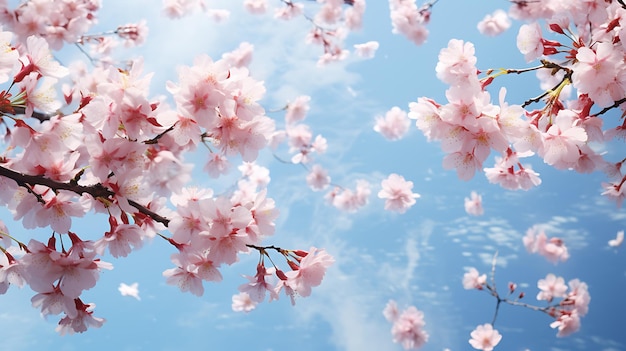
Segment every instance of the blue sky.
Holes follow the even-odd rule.
[[[479,68],[528,67],[514,45],[519,23],[499,38],[485,38],[478,33],[476,25],[488,12],[509,6],[508,1],[441,1],[434,7],[427,44],[419,47],[391,32],[387,1],[368,1],[363,30],[350,35],[347,46],[377,39],[381,46],[373,60],[352,59],[325,67],[317,67],[318,48],[303,43],[310,24],[304,20],[277,23],[268,16],[249,16],[237,0],[208,1],[209,7],[230,9],[230,20],[216,24],[201,13],[176,22],[162,17],[156,1],[108,1],[104,4],[96,32],[146,18],[151,33],[142,48],[122,53],[129,56],[145,55],[145,72],[155,71],[151,95],[165,95],[164,82],[176,79],[176,66],[191,63],[196,55],[204,52],[217,59],[246,40],[256,47],[250,70],[255,78],[264,80],[268,93],[262,104],[270,111],[303,94],[312,96],[311,109],[306,122],[329,140],[329,152],[317,158],[337,183],[351,188],[358,177],[369,180],[374,186],[369,204],[356,214],[343,213],[327,205],[322,195],[307,189],[303,168],[277,162],[269,152],[262,153],[258,162],[272,170],[269,192],[281,212],[275,236],[265,242],[288,248],[325,247],[337,261],[311,297],[298,299],[294,308],[287,299],[263,304],[247,315],[231,311],[231,297],[245,280],[241,274],[253,274],[257,256],[241,256],[240,262],[223,270],[224,282],[205,285],[205,295],[199,298],[167,285],[161,273],[170,267],[171,247],[156,239],[126,259],[106,258],[116,269],[102,273],[97,287],[84,293],[85,301],[96,302],[96,315],[108,319],[104,327],[79,335],[60,337],[54,331],[57,320],[44,321],[30,305],[31,290],[12,289],[1,298],[0,321],[4,348],[15,350],[183,350],[187,349],[280,351],[285,350],[402,350],[400,345],[392,343],[389,324],[381,313],[388,299],[396,299],[400,306],[414,305],[424,312],[430,340],[422,350],[471,350],[467,341],[474,326],[492,321],[495,300],[480,291],[464,291],[461,282],[466,266],[488,273],[494,253],[499,252],[495,279],[501,291],[513,280],[527,292],[527,302],[534,302],[537,281],[550,273],[588,283],[592,299],[588,316],[583,317],[581,331],[567,338],[556,338],[547,315],[511,306],[503,306],[495,326],[504,336],[496,350],[590,350],[613,351],[626,349],[623,326],[613,321],[626,313],[621,292],[626,288],[626,261],[623,248],[611,249],[606,242],[626,227],[626,212],[599,196],[604,174],[583,175],[551,169],[536,157],[528,161],[542,177],[543,185],[527,192],[510,192],[488,183],[482,173],[465,183],[440,166],[444,155],[437,143],[429,143],[414,126],[402,141],[388,142],[372,130],[375,118],[395,105],[408,110],[408,104],[423,95],[443,101],[446,86],[436,79],[434,69],[439,51],[452,37],[475,42]],[[422,195],[415,206],[402,215],[383,211],[383,201],[375,197],[378,184],[390,173],[397,173],[414,182],[414,191]],[[555,265],[525,251],[521,238],[532,225],[541,225],[549,236],[561,236],[570,248],[571,259]],[[509,103],[520,103],[540,92],[533,75],[496,80],[495,87],[515,82],[508,95]],[[206,155],[195,154],[186,161],[197,163],[194,184],[223,190],[236,180],[236,172],[216,182],[201,173]],[[483,196],[485,216],[468,217],[462,203],[473,189]],[[88,218],[78,221],[76,232],[98,235],[107,228],[106,218]],[[47,237],[47,231],[25,231],[2,209],[0,215],[16,238]],[[141,301],[119,295],[117,288],[120,283],[139,282]],[[82,56],[70,48],[58,56],[65,62]],[[606,146],[608,153],[624,149],[620,144]],[[270,117],[282,120],[282,113],[269,113]],[[492,167],[492,157],[484,166]]]

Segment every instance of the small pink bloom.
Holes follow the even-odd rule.
[[[563,314],[558,317],[556,321],[552,322],[550,325],[551,328],[558,328],[557,337],[562,337],[567,336],[579,330],[581,325],[579,316],[577,312],[573,311],[574,312]]]
[[[464,205],[466,213],[471,214],[469,215],[479,216],[483,214],[484,212],[482,205],[482,199],[481,195],[477,194],[476,192],[472,191],[469,199],[466,196],[465,200]]]
[[[484,35],[491,36],[496,36],[504,32],[511,26],[511,22],[506,12],[500,9],[499,9],[490,14],[486,15],[481,22],[478,23],[477,27],[480,33]]]
[[[463,287],[468,290],[475,289],[482,289],[486,282],[486,275],[484,274],[480,275],[476,268],[472,267],[463,275]]]
[[[330,178],[327,173],[327,171],[320,166],[316,164],[312,168],[306,178],[308,184],[314,191],[318,191],[323,190],[329,186],[330,182]]]
[[[541,290],[537,296],[537,300],[545,300],[551,302],[555,297],[560,298],[566,296],[567,287],[562,277],[557,277],[553,274],[548,274],[545,279],[540,279],[537,284],[538,288]]]
[[[378,197],[382,199],[386,199],[385,204],[385,209],[402,213],[407,212],[405,211],[416,203],[415,199],[420,197],[420,195],[416,193],[412,193],[413,182],[407,181],[400,175],[393,173],[386,179],[382,181],[381,185],[382,189],[378,192]]]
[[[233,311],[240,312],[250,312],[256,308],[257,302],[251,299],[249,295],[245,292],[242,292],[236,295],[233,295],[232,300],[232,307]]]
[[[474,349],[485,351],[492,351],[494,348],[500,341],[502,337],[497,330],[493,329],[492,325],[488,323],[477,326],[475,330],[470,333],[472,338],[468,341]]]
[[[423,330],[425,324],[423,312],[418,310],[415,306],[410,306],[394,319],[391,331],[394,342],[402,344],[405,350],[413,349],[417,349],[423,346],[428,340],[429,336],[427,332]]]
[[[408,131],[410,126],[410,121],[407,117],[407,113],[398,107],[396,106],[386,112],[385,117],[377,116],[376,119],[376,123],[373,130],[383,135],[387,139],[393,141],[402,139]]]

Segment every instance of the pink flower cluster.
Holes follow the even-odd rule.
[[[553,274],[548,274],[545,279],[539,279],[537,286],[541,291],[537,294],[537,299],[552,302],[555,297],[563,299],[557,304],[549,307],[548,313],[557,319],[549,325],[558,330],[557,336],[561,337],[570,335],[580,329],[580,318],[586,315],[588,311],[588,306],[591,299],[588,290],[587,284],[576,279],[571,280],[566,287],[563,277],[557,277]],[[568,285],[570,290],[568,293]]]
[[[623,136],[626,129],[623,119],[611,128],[606,126],[601,115],[612,109],[624,109],[623,98],[626,91],[626,66],[623,61],[626,39],[623,10],[618,2],[606,2],[596,6],[586,2],[573,2],[558,6],[523,1],[513,3],[508,15],[516,19],[533,20],[544,19],[557,40],[545,38],[537,21],[521,26],[517,39],[517,46],[528,62],[541,59],[539,67],[526,70],[481,70],[477,68],[473,45],[456,39],[450,41],[447,48],[441,50],[436,70],[439,78],[450,86],[446,93],[447,103],[442,105],[424,97],[410,104],[409,116],[428,139],[441,141],[441,146],[446,155],[443,164],[445,168],[455,169],[461,179],[468,180],[480,169],[492,149],[500,154],[494,167],[484,169],[490,182],[499,184],[508,189],[527,189],[541,184],[538,175],[530,167],[519,162],[519,158],[536,154],[547,164],[559,169],[572,169],[583,174],[602,169],[612,180],[603,185],[603,195],[613,199],[620,205],[626,196],[622,186],[626,181],[620,162],[616,163],[606,160],[595,145]],[[501,90],[499,106],[491,103],[487,88],[501,75],[515,73],[520,74],[536,70],[546,91],[537,98],[530,98],[523,106],[507,104],[504,99],[505,91]],[[485,19],[478,25],[482,32],[495,35],[510,25],[506,12],[500,11]],[[532,111],[525,107],[534,103],[542,105]],[[571,87],[577,90],[575,98],[569,99]],[[548,86],[545,81],[548,75],[553,82]],[[410,3],[395,0],[396,5]],[[484,78],[477,77],[484,73]]]
[[[100,0],[67,0],[63,1],[37,0],[24,2],[12,11],[4,0],[0,5],[0,13],[2,13],[2,21],[4,29],[11,30],[17,37],[20,42],[25,42],[28,37],[34,35],[45,39],[53,50],[58,50],[66,43],[75,43],[93,25],[97,22],[96,14],[100,7]]]
[[[529,253],[537,253],[545,257],[549,261],[553,263],[560,261],[565,262],[569,257],[568,250],[562,239],[555,237],[548,239],[544,231],[540,230],[536,235],[538,229],[534,228],[528,228],[525,238],[523,236],[523,243]]]
[[[423,329],[425,325],[424,314],[412,305],[401,312],[398,309],[397,303],[393,300],[390,300],[387,304],[383,311],[383,314],[388,321],[393,323],[391,331],[394,342],[401,344],[405,350],[418,349],[422,347],[428,340],[429,336],[427,332]]]
[[[390,14],[394,33],[403,35],[417,45],[422,45],[427,39],[429,32],[426,26],[429,22],[431,13],[430,9],[434,2],[424,4],[421,8],[416,5],[416,0],[389,0],[390,10]]]
[[[321,65],[345,59],[349,54],[348,50],[343,49],[343,42],[349,32],[360,29],[366,6],[365,0],[317,0],[318,6],[314,15],[305,15],[305,5],[295,0],[283,0],[282,5],[274,10],[274,17],[283,20],[290,20],[301,16],[310,21],[313,25],[306,39],[308,43],[320,46],[324,50],[317,63]],[[268,7],[267,0],[244,0],[244,6],[247,11],[253,14],[264,14]],[[359,55],[363,55],[365,48],[356,48]],[[372,51],[370,45],[367,49],[369,55]]]
[[[263,302],[267,293],[270,293],[269,301],[278,299],[282,289],[294,305],[296,296],[307,297],[311,295],[311,289],[320,285],[327,270],[334,262],[334,258],[324,250],[311,247],[309,251],[276,249],[285,258],[290,270],[283,271],[276,267],[266,268],[263,259],[269,255],[267,249],[260,249],[261,260],[257,267],[256,276],[246,276],[249,282],[240,286],[241,294],[233,296],[233,310],[238,311],[249,311],[257,304]],[[277,283],[273,285],[267,282],[266,278],[274,275],[278,278]]]
[[[93,288],[96,284],[102,269],[113,269],[112,265],[97,258],[94,243],[90,241],[83,241],[76,234],[69,232],[68,236],[71,241],[71,246],[58,252],[55,234],[51,236],[47,245],[36,240],[32,239],[25,248],[26,252],[20,259],[15,257],[5,250],[0,256],[0,293],[5,293],[10,285],[21,287],[28,284],[37,294],[31,299],[33,307],[40,308],[43,316],[63,314],[56,331],[63,334],[86,331],[88,327],[100,327],[105,319],[93,317],[93,309],[96,304],[84,304],[80,297],[83,291]],[[7,232],[3,230],[2,237],[8,236]]]

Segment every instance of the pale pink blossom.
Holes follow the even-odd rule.
[[[133,23],[120,26],[116,29],[116,33],[120,38],[124,39],[124,45],[128,47],[138,46],[144,43],[147,37],[149,30],[146,22],[147,21],[143,20],[137,23]]]
[[[373,130],[383,135],[386,139],[394,141],[402,139],[408,132],[410,125],[410,121],[407,117],[407,113],[395,105],[388,111],[386,113],[384,117],[378,116],[376,118],[376,123]]]
[[[18,50],[11,46],[11,42],[13,33],[6,31],[2,31],[0,34],[0,84],[5,82],[9,80],[9,76],[15,68],[18,63],[19,55]]]
[[[477,27],[480,33],[484,35],[491,36],[496,36],[504,32],[511,26],[511,22],[506,12],[500,9],[499,9],[490,14],[486,15],[478,24]]]
[[[482,197],[477,192],[472,191],[469,198],[466,197],[464,200],[464,205],[466,213],[471,214],[469,215],[479,216],[483,214],[484,210],[482,206]]]
[[[584,129],[574,125],[576,113],[570,110],[561,110],[554,119],[553,123],[544,135],[543,145],[539,148],[538,153],[543,158],[546,163],[560,169],[570,168],[579,158],[580,156],[579,148],[587,141],[587,135]]]
[[[429,9],[419,9],[414,1],[394,1],[390,0],[390,15],[393,27],[392,32],[396,34],[402,34],[417,45],[422,45],[426,40],[429,34],[426,25],[429,20],[430,13]]]
[[[552,329],[558,328],[557,337],[562,337],[567,336],[579,330],[581,325],[580,320],[578,313],[574,310],[572,312],[560,315],[557,320],[551,323],[550,326]]]
[[[101,327],[106,320],[102,318],[94,317],[93,314],[93,310],[96,305],[92,303],[88,304],[84,304],[80,299],[75,299],[77,313],[75,317],[66,316],[59,321],[56,331],[61,335],[85,332],[89,327],[97,328]]]
[[[310,108],[309,104],[311,99],[310,96],[302,95],[299,96],[293,101],[287,104],[285,116],[285,120],[287,124],[292,124],[304,120],[305,117]]]
[[[244,2],[244,6],[247,11],[253,14],[264,14],[267,10],[267,0],[245,0]]]
[[[232,296],[232,304],[231,306],[233,311],[238,312],[249,312],[255,309],[258,303],[251,299],[249,295],[245,291],[240,293]]]
[[[415,306],[410,306],[399,314],[394,301],[390,301],[390,302],[385,309],[384,314],[393,323],[391,331],[394,342],[401,344],[405,350],[417,349],[423,346],[429,339],[429,335],[424,329],[425,324],[423,311],[418,310]]]
[[[602,187],[604,191],[601,194],[611,199],[616,202],[618,207],[622,207],[621,206],[626,197],[626,191],[623,189],[626,189],[626,175],[621,181],[617,181],[608,183],[603,182]]]
[[[475,289],[482,289],[486,282],[486,274],[480,275],[476,268],[470,267],[468,271],[464,274],[463,279],[463,287],[468,290]]]
[[[537,22],[534,22],[530,24],[525,24],[520,27],[517,38],[517,46],[520,52],[524,55],[527,62],[535,60],[543,55],[543,49],[541,28]]]
[[[275,10],[274,17],[279,19],[288,20],[293,18],[302,14],[304,6],[300,3],[294,3],[288,0],[285,5]]]
[[[50,51],[47,41],[41,37],[33,36],[29,36],[26,41],[26,53],[27,61],[22,69],[23,73],[26,70],[34,70],[40,73],[44,76],[47,76],[55,78],[62,78],[68,74],[68,69],[62,66],[56,61],[54,59]]]
[[[383,314],[385,317],[389,322],[395,322],[398,318],[400,314],[397,304],[395,300],[389,300],[383,311]]]
[[[260,303],[264,301],[267,292],[270,292],[270,300],[278,299],[278,296],[272,285],[266,281],[266,277],[274,275],[274,268],[268,269],[262,264],[258,264],[256,274],[254,277],[250,276],[243,276],[249,280],[249,283],[240,285],[238,290],[247,295],[247,297],[255,303]]]
[[[545,279],[540,279],[537,284],[538,288],[541,290],[537,296],[537,300],[545,300],[550,303],[554,297],[561,298],[566,296],[567,287],[562,277],[557,277],[553,274],[549,273]]]
[[[355,44],[354,46],[356,54],[360,57],[368,59],[374,57],[376,52],[379,47],[379,43],[376,41],[368,41],[368,42],[360,44]]]
[[[569,253],[567,248],[562,239],[555,237],[548,239],[544,231],[540,229],[539,233],[535,235],[536,228],[529,228],[526,235],[523,239],[523,243],[529,253],[537,253],[545,257],[549,261],[556,264],[559,261],[565,262],[569,257]]]
[[[579,316],[583,316],[587,314],[591,298],[588,291],[588,287],[586,283],[582,282],[578,279],[572,279],[568,283],[570,290],[566,297],[561,303],[561,305],[566,306],[570,305],[571,302],[573,302],[573,307]]]
[[[287,279],[285,283],[299,295],[303,297],[308,297],[311,293],[311,288],[320,285],[327,269],[335,262],[334,258],[323,249],[318,249],[314,247],[311,247],[307,254],[302,259],[299,265],[299,269],[285,272]]]
[[[319,165],[315,164],[311,169],[309,173],[306,178],[308,186],[315,191],[318,191],[326,189],[330,183],[330,178],[328,175],[326,170]]]
[[[416,193],[412,193],[413,183],[412,181],[407,181],[400,175],[393,173],[381,182],[382,189],[378,192],[378,197],[385,200],[385,209],[388,210],[403,213],[417,202],[415,199],[420,197],[420,195]]]
[[[250,63],[252,59],[252,55],[254,50],[254,46],[248,42],[241,42],[238,48],[230,52],[222,54],[222,59],[230,63],[231,66],[239,68],[243,67],[247,67]]]
[[[452,39],[448,42],[448,46],[440,51],[436,68],[437,78],[448,84],[452,85],[466,81],[470,78],[475,79],[477,70],[475,66],[477,61],[475,54],[475,46],[471,43],[456,39]]]
[[[502,337],[498,331],[491,326],[491,324],[487,323],[483,325],[478,325],[471,333],[471,338],[469,342],[472,347],[478,350],[487,351],[492,351],[497,344],[501,341]]]

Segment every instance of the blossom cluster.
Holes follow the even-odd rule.
[[[557,237],[548,238],[543,230],[539,230],[539,234],[536,234],[537,229],[535,227],[528,229],[526,234],[523,238],[524,245],[528,252],[533,253],[537,253],[545,257],[549,261],[553,263],[560,261],[565,262],[569,257],[569,252],[563,240]]]
[[[591,298],[589,293],[587,284],[577,279],[570,280],[566,286],[563,277],[558,277],[551,273],[544,278],[538,280],[537,286],[540,290],[536,298],[541,301],[546,301],[549,305],[541,307],[528,304],[520,301],[525,295],[524,291],[514,296],[517,285],[509,282],[507,296],[503,296],[498,293],[494,284],[487,281],[486,274],[480,274],[476,268],[470,267],[464,275],[462,282],[464,289],[484,290],[498,299],[498,304],[503,303],[520,306],[543,312],[555,319],[549,326],[558,330],[557,337],[567,336],[580,330],[580,318],[587,314]],[[481,339],[474,342],[470,341],[475,348],[483,350],[489,349],[475,346]],[[489,342],[492,347],[500,341],[499,337],[495,343]]]
[[[233,296],[233,310],[249,312],[259,303],[263,302],[268,292],[270,301],[278,299],[282,289],[289,298],[294,305],[296,296],[307,297],[311,295],[311,288],[320,285],[327,269],[334,263],[334,259],[322,249],[311,247],[309,251],[297,250],[286,250],[274,247],[264,248],[252,246],[259,251],[260,257],[255,276],[246,276],[249,282],[240,286],[240,294]],[[275,266],[268,268],[265,265],[264,257],[270,257],[269,250],[274,250],[282,255],[290,269],[286,272]],[[272,276],[278,278],[276,283],[270,284],[267,279]]]
[[[111,264],[101,261],[101,256],[125,257],[143,246],[146,239],[162,238],[176,250],[171,259],[173,267],[162,272],[168,283],[196,295],[204,293],[203,281],[221,281],[220,266],[237,263],[239,254],[248,252],[274,233],[278,209],[265,190],[270,179],[268,169],[254,163],[259,153],[275,135],[274,121],[267,117],[259,101],[265,94],[263,83],[251,77],[247,68],[252,48],[246,44],[217,60],[205,55],[198,56],[192,65],[179,67],[178,81],[166,83],[173,105],[166,103],[162,97],[151,97],[149,89],[153,73],[143,73],[143,59],[136,59],[125,67],[114,66],[111,59],[89,57],[93,67],[78,64],[66,67],[55,60],[51,49],[59,49],[67,42],[103,49],[106,33],[88,36],[83,34],[95,20],[98,1],[38,1],[24,2],[15,11],[3,6],[3,24],[12,30],[0,31],[0,84],[6,85],[0,96],[0,122],[5,142],[0,167],[0,202],[26,229],[49,228],[52,232],[47,244],[34,239],[23,244],[0,223],[0,293],[5,293],[11,285],[19,287],[28,286],[34,291],[33,306],[41,309],[43,315],[61,315],[58,330],[61,334],[79,332],[102,325],[104,319],[92,316],[95,304],[82,302],[81,293],[96,286],[101,270],[113,268]],[[319,285],[326,269],[334,261],[324,250],[313,249],[289,260],[292,269],[281,282],[288,295],[309,296],[313,287]],[[235,189],[217,196],[211,188],[189,188],[192,166],[183,161],[186,153],[200,147],[206,147],[208,158],[205,169],[210,176],[218,177],[229,169],[231,160],[243,160],[240,169],[242,176]],[[99,233],[77,233],[72,220],[90,214],[99,214],[108,218],[108,226]],[[146,36],[145,23],[121,25],[110,33],[138,45]],[[294,133],[292,142],[305,162],[301,134]],[[315,146],[319,153],[325,146],[321,139]],[[63,92],[62,98],[56,98],[59,90]]]
[[[394,300],[390,300],[384,309],[383,314],[388,321],[392,323],[392,327],[391,332],[394,342],[401,344],[405,350],[413,349],[417,349],[421,347],[428,341],[429,335],[424,329],[425,324],[423,311],[418,310],[415,306],[410,306],[402,311],[399,310],[397,304]]]
[[[436,68],[437,77],[450,86],[446,93],[447,102],[443,105],[424,97],[410,104],[409,116],[428,139],[440,141],[442,150],[447,154],[443,161],[443,167],[456,170],[460,179],[469,180],[479,171],[483,169],[490,182],[499,184],[507,189],[528,189],[540,184],[539,175],[528,165],[522,165],[518,158],[538,155],[547,164],[559,169],[572,169],[583,174],[602,169],[612,181],[603,184],[603,194],[620,204],[625,197],[623,187],[626,178],[622,169],[623,161],[613,162],[600,153],[597,145],[623,137],[625,128],[623,117],[616,125],[608,126],[602,115],[612,109],[624,110],[624,70],[623,19],[624,7],[618,2],[605,2],[597,6],[586,3],[572,2],[562,6],[551,6],[543,2],[514,1],[509,12],[510,17],[531,22],[521,26],[517,39],[517,46],[528,62],[538,60],[540,65],[527,69],[482,70],[478,68],[473,44],[456,39],[450,40],[448,47],[441,50]],[[523,105],[509,105],[505,100],[506,91],[501,88],[498,105],[493,103],[488,89],[498,76],[515,73],[519,74],[536,71],[545,92],[537,97],[528,99]],[[485,34],[497,34],[510,24],[505,20],[506,14],[499,12],[491,19],[485,19],[481,25]],[[494,168],[482,167],[493,149],[498,154]],[[537,20],[544,19],[554,39],[546,39]],[[541,103],[539,108],[532,110],[528,108],[532,103]],[[574,99],[569,98],[572,87],[576,94]]]

